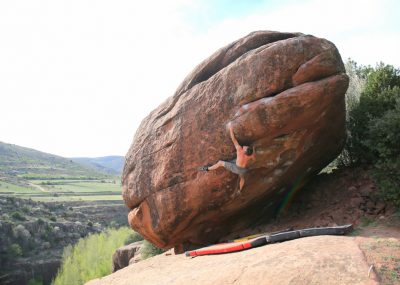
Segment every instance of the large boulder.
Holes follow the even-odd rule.
[[[128,216],[130,225],[147,239],[160,247],[167,248],[185,243],[205,244],[217,241],[221,236],[248,226],[262,219],[272,217],[283,200],[336,157],[341,150],[345,140],[345,110],[344,95],[348,85],[348,79],[339,53],[335,46],[327,40],[297,33],[283,33],[266,31],[252,33],[220,49],[192,71],[173,95],[145,118],[138,129],[127,155],[122,179],[124,202],[131,210]],[[229,135],[228,126],[230,122],[240,144],[255,146],[257,159],[250,167],[244,177],[245,183],[242,191],[238,191],[238,176],[224,169],[211,172],[199,172],[198,167],[222,160],[231,160],[235,158],[236,152]]]

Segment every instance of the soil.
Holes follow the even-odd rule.
[[[354,233],[357,234],[356,241],[363,252],[368,264],[370,264],[370,268],[375,272],[381,284],[400,284],[400,219],[393,217],[384,222],[380,221],[371,224],[365,228],[360,229]]]
[[[366,167],[348,168],[341,169],[329,174],[325,173],[320,174],[294,197],[290,205],[273,220],[265,222],[241,232],[230,235],[223,238],[228,240],[259,233],[267,233],[290,229],[295,229],[353,224],[355,229],[351,235],[356,237],[355,240],[364,254],[366,260],[370,267],[371,271],[375,272],[379,281],[383,284],[400,284],[400,214],[392,204],[382,201],[379,197],[379,190],[369,173],[370,169]]]
[[[275,219],[267,221],[258,221],[258,225],[237,233],[224,237],[224,239],[230,239],[258,233],[281,231],[281,230],[331,226],[351,224],[355,227],[364,226],[376,220],[385,221],[396,213],[395,207],[379,199],[378,187],[371,178],[368,167],[359,167],[357,168],[346,168],[335,171],[332,173],[324,173],[320,174],[316,177],[299,192],[293,197],[291,202],[282,210],[277,215]]]

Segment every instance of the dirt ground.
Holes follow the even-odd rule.
[[[276,219],[238,233],[225,237],[225,239],[232,239],[258,233],[266,233],[290,229],[298,229],[312,227],[334,226],[348,224],[353,224],[355,229],[351,235],[356,237],[356,241],[363,252],[366,260],[372,271],[376,273],[377,277],[381,284],[400,284],[400,214],[392,205],[383,202],[379,199],[378,188],[370,176],[368,168],[349,168],[337,171],[332,174],[321,174],[298,193],[286,210],[279,214]]]
[[[360,225],[364,226],[374,221],[379,220],[384,221],[396,213],[395,208],[379,199],[377,186],[371,178],[366,168],[350,168],[337,171],[331,174],[320,174],[294,197],[291,203],[287,205],[286,209],[280,212],[274,220],[270,221],[261,222],[259,226],[235,234],[242,236],[247,233],[268,232],[278,231],[291,228],[296,229],[311,227],[319,227],[352,224],[356,227]]]
[[[388,219],[394,223],[383,222],[385,223],[373,223],[370,225],[355,232],[356,237],[356,241],[363,252],[367,262],[375,272],[381,284],[400,284],[400,223],[398,218]]]

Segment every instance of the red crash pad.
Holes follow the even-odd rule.
[[[215,254],[220,254],[234,252],[256,247],[264,245],[267,243],[265,235],[260,237],[254,238],[249,240],[245,240],[240,242],[234,242],[224,243],[213,245],[195,250],[185,252],[185,255],[189,257],[193,257],[197,256]]]

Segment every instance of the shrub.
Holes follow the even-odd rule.
[[[110,229],[102,233],[89,235],[88,237],[79,240],[79,242],[73,247],[69,246],[64,249],[62,261],[62,265],[54,281],[54,285],[67,284],[72,284],[76,285],[83,284],[89,280],[110,274],[112,270],[112,255],[118,247],[122,246],[126,238],[131,234],[132,230],[126,227],[118,229]]]
[[[369,149],[373,151],[374,160],[388,159],[397,158],[400,156],[400,97],[399,97],[393,110],[389,110],[381,117],[371,120],[369,127],[367,131],[367,137],[364,141],[365,146]],[[400,88],[398,91],[400,96]]]
[[[144,240],[143,244],[140,251],[141,255],[141,260],[143,260],[162,253],[166,250],[164,250],[159,248],[154,245],[146,240]]]
[[[371,164],[374,166],[372,174],[379,186],[381,197],[387,200],[393,201],[396,205],[400,207],[400,114],[400,70],[388,65],[381,63],[374,68],[368,67],[358,67],[355,63],[350,61],[347,65],[350,78],[350,85],[348,93],[346,96],[347,116],[347,126],[348,136],[345,148],[339,158],[339,164],[352,165],[363,163]],[[362,82],[361,89],[357,87],[358,82]]]
[[[389,110],[380,118],[371,121],[371,123],[368,129],[368,138],[365,142],[366,147],[373,151],[370,155],[374,157],[375,161],[373,175],[379,186],[381,196],[386,200],[393,201],[400,209],[400,99],[398,99],[395,110]]]
[[[139,241],[143,240],[143,238],[139,233],[132,231],[126,238],[124,242],[124,245],[126,245]]]
[[[43,283],[42,279],[40,278],[33,278],[35,279],[30,279],[27,285],[42,285]]]
[[[28,213],[30,213],[30,208],[27,206],[23,206],[21,209],[23,212],[27,214]]]
[[[22,256],[23,253],[22,250],[21,246],[18,244],[15,243],[13,244],[9,247],[9,254],[13,255],[14,256]]]
[[[26,219],[20,212],[16,211],[12,213],[11,216],[13,218],[17,220],[23,221],[27,220]]]
[[[115,221],[111,221],[109,225],[110,228],[117,228],[118,227],[118,223]]]
[[[31,235],[29,231],[22,225],[17,225],[17,226],[13,228],[13,234],[15,238],[20,239],[20,240],[25,242],[31,238]]]
[[[350,146],[352,143],[351,137],[352,138],[349,128],[350,115],[352,112],[359,104],[361,93],[363,91],[366,81],[365,76],[361,76],[363,68],[358,66],[357,63],[349,59],[346,64],[346,72],[349,77],[349,86],[347,90],[345,95],[346,111],[347,143],[342,152],[337,159],[332,162],[323,172],[329,172],[339,166],[344,165],[350,165],[353,160],[351,156],[350,150]]]
[[[345,95],[346,101],[345,99],[346,105],[346,111],[347,111],[346,115],[347,119],[349,115],[349,111],[353,110],[358,104],[360,99],[361,92],[363,91],[366,81],[365,76],[360,75],[361,71],[363,68],[358,66],[357,63],[349,59],[345,66],[347,75],[349,76],[349,85]]]
[[[381,63],[375,69],[367,68],[360,68],[358,73],[363,75],[366,79],[365,85],[360,95],[359,102],[354,104],[348,112],[348,119],[347,123],[348,133],[348,138],[346,148],[350,158],[351,163],[367,162],[372,163],[376,161],[375,151],[374,147],[370,148],[366,143],[370,134],[369,130],[375,119],[382,118],[387,111],[395,109],[396,101],[399,97],[400,91],[400,71],[389,65],[385,65]]]

